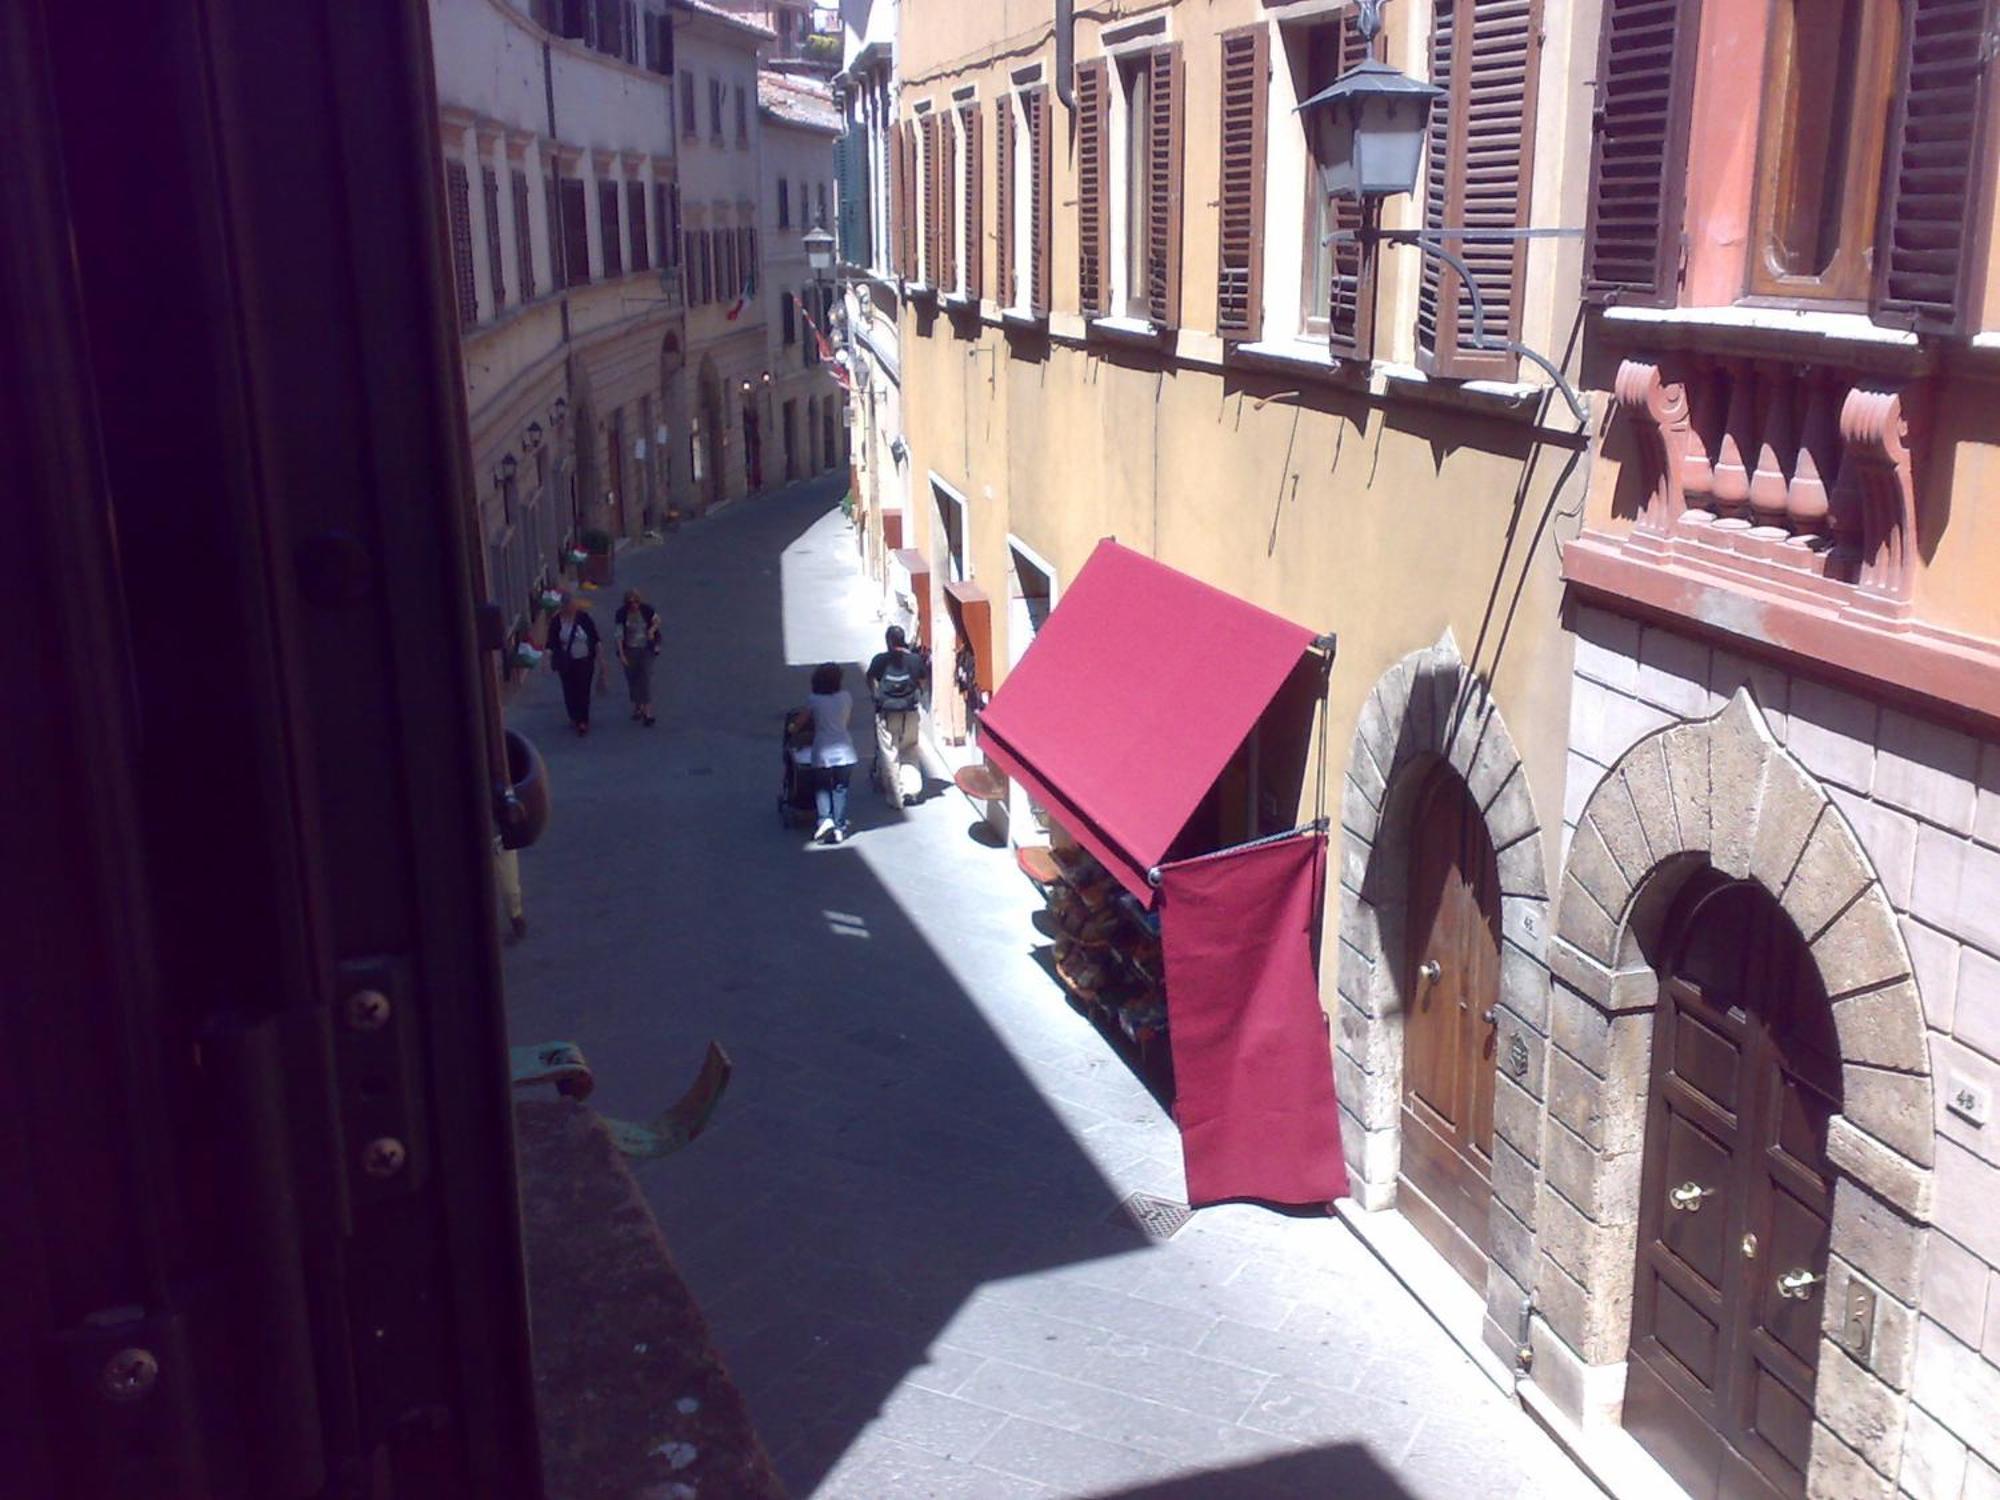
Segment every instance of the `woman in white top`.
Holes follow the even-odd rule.
[[[849,782],[857,757],[849,729],[852,706],[852,695],[842,687],[842,668],[834,663],[824,663],[813,672],[807,706],[812,716],[814,734],[811,757],[815,780],[815,802],[818,820],[813,842],[838,844],[846,838],[848,831],[847,808]]]

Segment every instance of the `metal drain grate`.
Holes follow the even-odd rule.
[[[1141,1192],[1135,1192],[1122,1199],[1110,1216],[1112,1222],[1136,1230],[1155,1242],[1164,1242],[1174,1237],[1191,1220],[1192,1210],[1187,1204]]]

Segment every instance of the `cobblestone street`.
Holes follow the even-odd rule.
[[[683,1089],[712,1037],[733,1055],[735,1079],[710,1132],[683,1154],[635,1167],[670,1245],[795,1496],[902,1497],[1553,1497],[1596,1494],[1537,1427],[1486,1379],[1340,1221],[1233,1205],[1201,1210],[1174,1239],[1156,1245],[1114,1218],[1118,1200],[1137,1189],[1179,1199],[1183,1188],[1172,1120],[1094,1029],[1070,1010],[1035,955],[1037,897],[1008,854],[974,840],[972,808],[947,785],[900,813],[856,783],[852,843],[814,849],[777,819],[780,721],[816,661],[866,662],[881,631],[830,481],[741,504],[618,561],[618,581],[594,605],[608,640],[617,599],[634,585],[663,611],[668,646],[655,677],[660,726],[630,724],[616,667],[587,740],[569,734],[553,674],[539,673],[509,714],[548,754],[556,803],[549,835],[522,859],[530,933],[506,958],[514,1041],[575,1040],[596,1067],[595,1105],[614,1118],[648,1119]]]

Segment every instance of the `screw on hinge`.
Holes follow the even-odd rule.
[[[364,989],[356,992],[347,999],[346,1016],[348,1024],[353,1030],[366,1032],[378,1030],[386,1024],[391,1014],[391,1004],[387,996],[378,990]]]
[[[99,1375],[98,1384],[100,1392],[109,1400],[120,1403],[135,1401],[146,1395],[157,1383],[159,1368],[157,1357],[144,1348],[128,1347],[113,1354],[106,1362]]]
[[[407,1161],[407,1150],[401,1141],[391,1137],[381,1137],[370,1142],[363,1148],[362,1165],[367,1175],[379,1179],[387,1179],[399,1173]]]

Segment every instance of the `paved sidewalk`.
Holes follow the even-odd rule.
[[[1035,895],[1006,854],[973,841],[971,808],[948,787],[897,813],[856,785],[854,841],[814,850],[776,817],[780,720],[820,658],[862,663],[879,645],[879,626],[830,482],[739,505],[625,557],[601,614],[633,583],[664,611],[668,648],[656,677],[662,724],[650,733],[626,721],[619,677],[588,740],[568,734],[552,677],[542,674],[510,714],[547,752],[556,802],[550,835],[522,859],[531,932],[506,963],[516,1041],[572,1038],[591,1056],[606,1114],[645,1118],[681,1091],[711,1036],[733,1053],[736,1078],[712,1132],[683,1155],[637,1168],[640,1180],[786,1481],[797,1497],[1339,1497],[1344,1500],[1596,1495],[1524,1415],[1496,1391],[1339,1222],[1233,1205],[1206,1210],[1162,1246],[1110,1221],[1115,1203],[1134,1189],[1180,1196],[1178,1142],[1171,1121],[1093,1029],[1069,1010],[1033,954]]]

